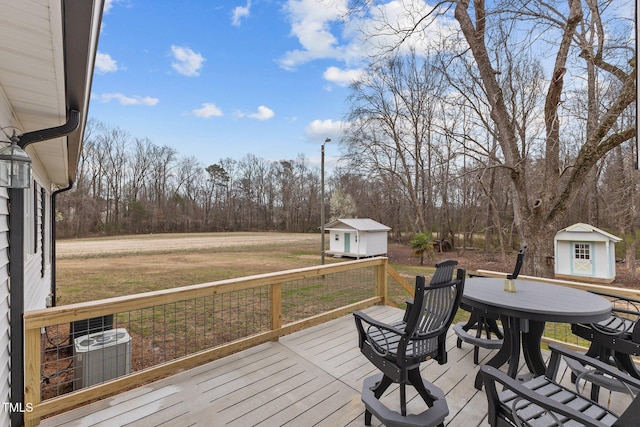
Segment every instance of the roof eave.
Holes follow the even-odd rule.
[[[67,145],[68,155],[67,172],[68,182],[59,184],[67,184],[75,180],[78,162],[83,142],[85,125],[87,120],[95,60],[97,54],[98,40],[102,18],[104,0],[79,1],[75,0],[63,0],[64,46],[66,96],[67,114],[71,110],[76,110],[80,112],[80,123],[77,129],[67,136]]]

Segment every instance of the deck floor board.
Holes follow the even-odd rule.
[[[43,420],[41,427],[74,426],[198,426],[348,426],[364,426],[364,406],[359,398],[364,378],[379,373],[357,349],[357,333],[352,315],[338,319],[283,337],[278,342],[269,342],[104,400]],[[456,337],[452,330],[447,337],[448,363],[442,366],[433,360],[421,364],[422,376],[442,389],[446,396],[450,414],[444,422],[449,427],[486,426],[486,397],[484,391],[478,391],[472,386],[479,367],[473,363],[473,349],[468,343],[456,348]],[[402,311],[390,307],[376,306],[365,310],[369,315],[386,322],[401,319]],[[425,409],[412,387],[407,387],[408,410],[415,413]],[[382,399],[391,409],[399,409],[398,386],[392,385]],[[488,360],[495,350],[480,349],[480,362]],[[374,417],[372,425],[381,425]]]

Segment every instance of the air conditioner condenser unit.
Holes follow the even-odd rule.
[[[125,328],[117,328],[82,336],[74,339],[74,390],[76,390],[98,384],[130,373],[131,359],[131,337]]]

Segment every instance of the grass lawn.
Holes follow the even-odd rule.
[[[131,252],[125,249],[119,250],[118,238],[90,239],[92,244],[105,250],[90,254],[73,252],[74,241],[59,242],[66,250],[60,252],[73,254],[59,256],[57,262],[57,305],[61,305],[209,282],[226,279],[311,266],[320,264],[320,242],[310,241],[308,234],[299,234],[300,238],[294,244],[290,240],[280,243],[273,243],[269,238],[256,238],[248,233],[242,233],[234,237],[231,233],[209,234],[211,240],[220,239],[208,247],[202,247],[200,237],[197,245],[189,246],[193,235],[184,235],[181,245],[168,250],[161,242],[168,241],[154,236],[123,237],[121,241],[128,245],[133,238],[140,239],[141,243],[148,243],[143,252]],[[416,274],[429,274],[433,269],[393,264],[411,285]],[[390,291],[394,300],[400,303],[407,297],[406,292],[396,284],[393,279],[389,279]],[[326,263],[342,262],[351,259],[326,256]],[[171,240],[180,239],[180,235],[170,235]],[[244,245],[237,244],[244,239],[248,242]],[[86,243],[88,239],[82,239],[78,244]]]

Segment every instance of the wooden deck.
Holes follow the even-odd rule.
[[[356,426],[364,426],[364,407],[359,397],[364,378],[377,373],[374,367],[361,355],[357,346],[357,334],[352,316],[347,316],[283,337],[277,342],[270,342],[121,394],[42,421],[41,426],[213,426]],[[473,364],[472,347],[464,343],[462,349],[455,348],[456,337],[451,330],[448,339],[448,363],[444,366],[430,360],[422,365],[423,376],[441,388],[446,395],[450,413],[444,424],[453,427],[486,426],[486,398],[484,392],[474,389],[473,382],[479,367]],[[402,315],[402,311],[390,307],[376,306],[366,310],[373,317],[389,321]],[[421,412],[424,408],[417,403],[413,389],[408,387],[409,412]],[[399,407],[397,387],[390,387],[389,395],[384,398],[390,407]],[[480,349],[481,364],[492,352]],[[373,425],[381,425],[374,417]]]

